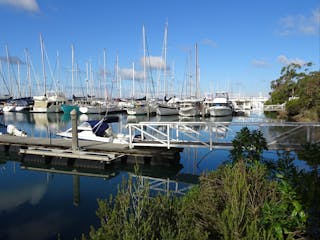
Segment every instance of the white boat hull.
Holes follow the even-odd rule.
[[[88,131],[84,131],[82,132],[78,132],[78,139],[81,140],[95,141],[107,143],[111,143],[128,144],[129,142],[129,137],[126,135],[122,134],[118,134],[113,136],[107,137],[103,137],[97,136],[93,133]],[[59,132],[55,134],[59,136],[68,139],[72,139],[72,132],[70,129],[64,132]]]
[[[4,106],[2,110],[4,111],[2,112],[14,112],[15,110],[15,106],[11,105],[7,105],[5,106]]]
[[[177,115],[179,114],[179,110],[178,109],[174,107],[170,107],[168,106],[169,107],[158,106],[156,110],[157,115],[166,116],[173,115]]]
[[[214,107],[210,107],[209,110],[210,116],[215,117],[231,116],[233,111],[232,112],[232,108],[225,106],[212,106]]]
[[[144,115],[148,114],[148,110],[147,107],[135,107],[131,108],[127,108],[127,114],[130,115]]]
[[[80,106],[79,109],[80,112],[84,114],[101,114],[106,112],[106,108],[104,108],[100,106]]]
[[[185,117],[193,117],[199,115],[199,111],[194,107],[181,107],[179,110],[179,115]]]

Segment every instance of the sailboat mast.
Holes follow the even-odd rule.
[[[147,90],[146,75],[146,49],[145,34],[145,29],[143,24],[143,68],[144,84],[144,88],[146,98],[147,96]]]
[[[198,98],[200,97],[199,84],[199,76],[198,61],[198,47],[197,42],[195,46],[196,60],[195,58],[196,62],[195,64],[196,68],[195,66],[196,87],[196,92],[195,94],[197,99]]]
[[[27,76],[28,88],[27,88],[29,92],[29,94],[27,94],[29,95],[25,94],[30,97],[32,96],[31,89],[31,73],[30,68],[29,55],[27,47],[25,50],[25,56],[27,67]]]
[[[45,67],[44,54],[44,50],[43,41],[42,34],[40,34],[40,43],[41,51],[42,67],[43,74],[44,86],[44,94],[46,95],[47,90],[46,87],[46,78]]]
[[[20,62],[18,59],[17,63],[18,67],[17,65],[18,77],[18,89],[19,97],[22,97],[21,90],[21,85],[20,70]]]
[[[133,61],[132,66],[132,79],[133,83],[132,90],[132,98],[136,97],[135,96],[135,65]]]
[[[167,43],[168,27],[168,22],[166,22],[164,37],[164,92],[166,97],[168,93],[167,78],[167,70],[166,72],[167,68]]]
[[[119,76],[119,62],[118,53],[117,51],[116,60],[116,78],[117,86],[119,90],[119,98],[122,98],[122,93],[121,84],[121,80]]]
[[[7,64],[7,68],[8,76],[10,87],[10,92],[9,94],[11,98],[13,95],[13,85],[11,77],[10,61],[9,54],[8,46],[6,44],[5,47],[6,52]]]
[[[62,88],[61,87],[60,80],[60,57],[59,52],[57,49],[56,59],[57,57],[56,63],[57,61],[57,79],[58,87],[57,89],[59,90],[63,90],[58,88]]]
[[[74,47],[72,43],[71,45],[71,51],[72,55],[71,53],[72,57],[71,55],[72,59],[70,60],[72,60],[71,75],[71,81],[72,79],[71,85],[72,83],[71,90],[72,97],[74,94]]]
[[[89,66],[87,61],[86,64],[86,94],[88,98],[89,92]]]
[[[106,70],[107,72],[106,65],[106,50],[104,47],[103,56],[103,76],[105,89],[104,90],[105,95],[105,99],[108,99],[107,84],[107,74]]]

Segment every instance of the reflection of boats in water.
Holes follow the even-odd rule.
[[[209,128],[211,127],[211,131],[217,138],[224,138],[228,135],[227,134],[229,127],[229,125],[232,121],[232,116],[231,115],[227,116],[215,117],[210,117],[209,120],[210,122],[217,123],[211,126],[209,125],[208,126],[205,130],[207,131],[210,130]]]
[[[165,116],[161,115],[157,115],[155,120],[158,122],[174,122],[179,121],[179,115],[171,115]]]
[[[150,117],[146,115],[127,115],[127,123],[137,123],[147,121],[153,121],[151,120],[155,117]]]
[[[5,123],[9,124],[10,123],[17,123],[15,122],[24,123],[32,123],[34,122],[31,115],[33,115],[28,113],[14,112],[6,112],[2,114],[4,115],[3,116]]]
[[[228,115],[230,116],[223,116],[211,117],[207,119],[211,122],[232,122],[233,117],[231,116],[233,115]]]
[[[52,130],[56,131],[59,129],[61,120],[61,115],[58,113],[33,113],[32,116],[35,124],[35,128],[39,130],[47,130],[48,128]]]

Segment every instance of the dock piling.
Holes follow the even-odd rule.
[[[71,117],[72,131],[72,151],[76,151],[79,150],[78,134],[77,127],[77,113],[75,109],[73,109],[70,113]]]

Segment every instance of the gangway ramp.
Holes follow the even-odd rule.
[[[161,147],[169,149],[173,147],[202,147],[212,149],[232,149],[232,141],[241,128],[246,127],[253,129],[260,130],[263,134],[267,141],[269,150],[276,149],[293,150],[300,149],[302,144],[320,142],[320,123],[299,122],[247,122],[243,121],[227,122],[149,122],[131,123],[127,125],[130,137],[129,148],[145,146],[143,147]]]

